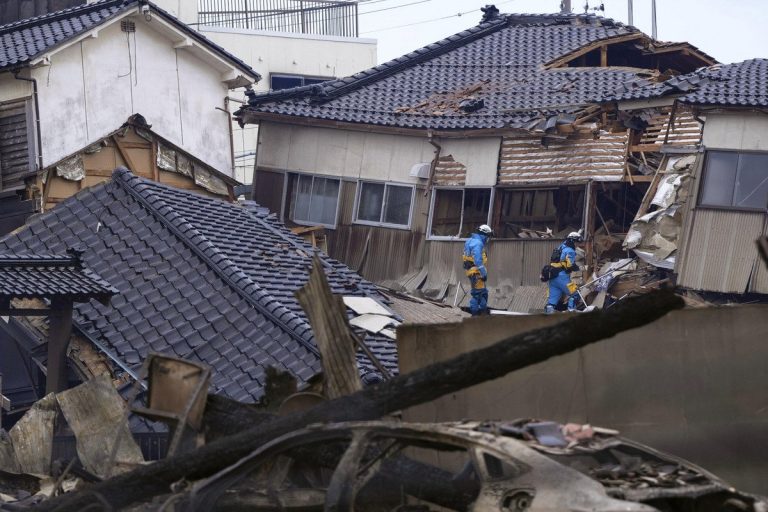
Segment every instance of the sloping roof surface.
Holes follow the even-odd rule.
[[[24,229],[0,241],[0,250],[34,252],[59,252],[76,242],[87,248],[83,258],[87,265],[117,287],[120,293],[106,306],[93,302],[77,306],[75,320],[86,335],[100,342],[127,365],[137,368],[150,351],[166,353],[211,365],[213,390],[238,400],[256,400],[263,392],[265,369],[269,365],[288,370],[304,383],[321,369],[309,324],[292,293],[306,282],[313,250],[256,206],[244,207],[182,191],[142,179],[123,169],[115,171],[112,181],[85,190],[28,223]],[[334,292],[383,299],[368,283],[341,264],[323,256],[325,268]],[[395,345],[386,338],[375,336],[366,339],[366,343],[393,373],[397,370]],[[361,358],[364,373],[370,369]]]
[[[81,265],[78,256],[43,255],[1,253],[0,258],[0,296],[16,298],[50,298],[58,296],[65,296],[77,301],[87,301],[91,299],[106,300],[117,292],[110,284],[89,269]]]
[[[61,44],[104,23],[120,14],[136,8],[139,4],[138,0],[101,0],[96,2],[35,17],[0,26],[0,70],[19,68],[28,64],[37,56],[52,49]],[[261,76],[244,62],[160,8],[150,3],[153,12],[161,16],[180,30],[197,40],[254,77]]]
[[[577,110],[580,106],[622,89],[627,82],[642,80],[635,70],[611,68],[571,68],[544,70],[543,66],[555,58],[597,41],[639,32],[634,28],[591,15],[505,15],[481,23],[477,26],[399,58],[349,77],[304,87],[251,96],[250,105],[239,112],[269,113],[359,123],[415,128],[457,129],[498,128],[530,128],[543,118]],[[459,107],[467,96],[483,101],[485,105],[469,114]]]
[[[672,78],[660,84],[640,86],[621,94],[614,95],[606,100],[615,101],[656,98],[672,95],[679,95],[678,101],[687,104],[709,106],[760,107],[768,107],[768,59],[750,59],[742,62],[724,65],[719,64],[698,70],[694,72]]]

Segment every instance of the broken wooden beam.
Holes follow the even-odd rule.
[[[685,302],[670,290],[662,290],[621,302],[611,309],[577,315],[558,324],[509,337],[491,346],[460,355],[447,361],[429,366],[298,413],[272,419],[234,435],[217,440],[195,451],[160,461],[94,485],[87,489],[57,497],[40,504],[35,510],[65,512],[82,510],[93,505],[110,506],[117,509],[170,492],[171,485],[180,480],[196,480],[207,477],[237,462],[265,443],[312,423],[374,420],[394,411],[409,408],[480,383],[495,379],[512,372],[574,350],[624,331],[650,323],[674,309],[682,308]]]

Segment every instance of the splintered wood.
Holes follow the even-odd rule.
[[[331,399],[351,394],[362,389],[355,356],[356,348],[358,343],[348,321],[343,298],[332,293],[319,259],[316,255],[313,259],[309,280],[306,285],[296,292],[297,299],[309,318],[314,334],[315,341],[321,353],[326,396]]]

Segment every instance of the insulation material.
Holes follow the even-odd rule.
[[[391,316],[392,313],[372,298],[368,297],[348,296],[344,296],[343,299],[345,305],[359,315],[370,314],[376,314],[386,316]]]
[[[86,178],[86,172],[81,154],[78,154],[56,165],[56,175],[67,180],[79,182]]]
[[[627,145],[627,133],[613,134],[601,131],[596,138],[557,139],[543,138],[503,138],[499,169],[499,185],[506,185],[540,183],[554,183],[596,181],[620,181],[625,173],[625,160]]]
[[[632,224],[622,246],[626,249],[631,249],[644,261],[659,268],[673,269],[675,264],[675,255],[678,248],[682,225],[681,206],[688,200],[692,179],[692,173],[696,160],[695,155],[690,155],[673,162],[659,183],[650,204],[658,208],[638,218]]]
[[[195,184],[200,186],[213,193],[221,195],[228,195],[229,190],[225,182],[208,171],[202,168],[195,168],[194,177]]]
[[[466,167],[462,163],[455,160],[451,154],[439,158],[435,168],[433,183],[439,186],[451,185],[456,186],[463,186],[466,181]]]
[[[190,159],[184,155],[178,152],[177,168],[177,172],[181,174],[189,177],[193,177],[193,165]]]
[[[162,144],[158,143],[157,158],[157,166],[161,169],[174,172],[177,170],[176,161],[176,151]]]

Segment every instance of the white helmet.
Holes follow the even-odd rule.
[[[573,232],[572,232],[567,235],[567,239],[568,239],[580,242],[583,241],[583,236],[582,238],[581,230]]]
[[[485,224],[484,224],[480,226],[479,226],[477,230],[478,232],[487,236],[489,236],[493,234],[491,227]]]

